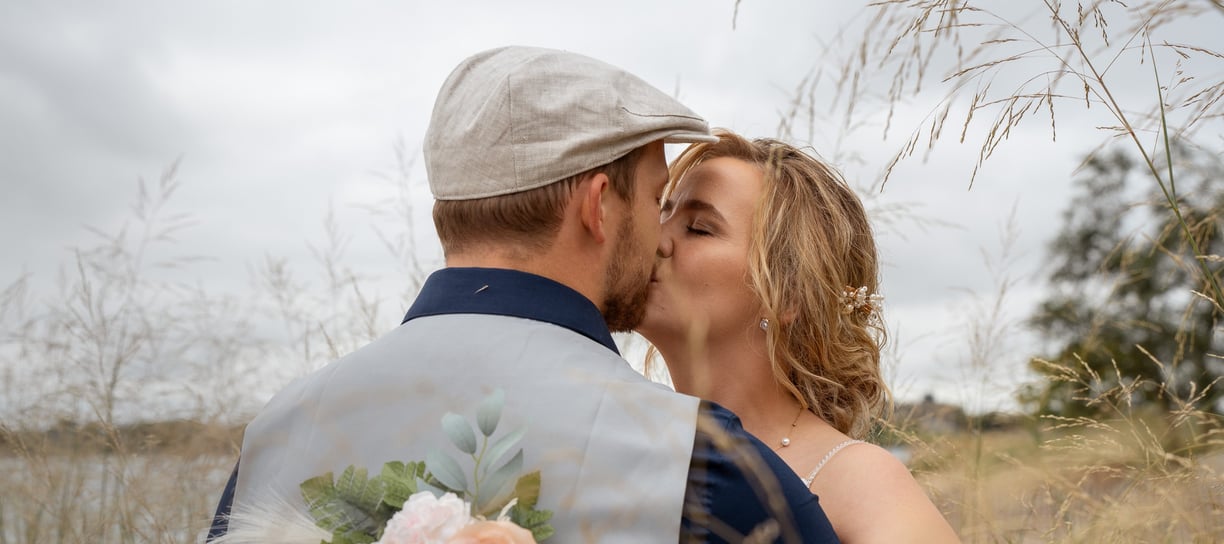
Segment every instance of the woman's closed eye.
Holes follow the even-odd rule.
[[[711,236],[713,233],[702,225],[698,224],[691,224],[686,227],[686,231],[690,234],[698,236]]]

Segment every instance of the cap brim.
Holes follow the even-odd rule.
[[[716,136],[708,133],[690,132],[681,132],[663,137],[663,141],[667,143],[717,143],[720,139]]]

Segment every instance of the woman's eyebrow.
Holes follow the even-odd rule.
[[[690,198],[684,200],[679,204],[679,208],[683,210],[704,212],[710,215],[714,219],[725,223],[726,219],[718,210],[715,206],[703,200]],[[661,212],[669,212],[677,207],[676,201],[670,199],[665,201],[661,208]]]

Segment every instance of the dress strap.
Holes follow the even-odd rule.
[[[806,486],[810,487],[816,476],[825,465],[829,461],[840,451],[846,447],[860,443],[865,443],[861,440],[853,439],[849,439],[833,447],[821,460],[808,476],[802,480]]]

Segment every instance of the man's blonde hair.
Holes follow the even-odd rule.
[[[669,167],[669,194],[686,173],[705,160],[720,157],[738,158],[763,170],[764,188],[752,220],[747,282],[758,296],[769,324],[766,332],[768,357],[775,380],[795,396],[801,404],[842,432],[856,438],[868,434],[873,420],[890,404],[890,394],[880,371],[880,351],[886,336],[876,308],[860,306],[846,312],[846,291],[865,287],[868,294],[878,292],[877,252],[872,230],[860,199],[834,169],[794,146],[772,139],[750,140],[722,129],[714,131],[720,142],[695,144],[687,148]]]

